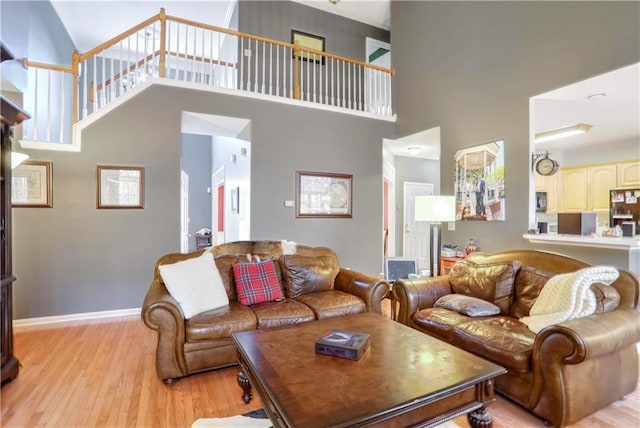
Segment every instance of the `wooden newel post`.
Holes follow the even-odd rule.
[[[160,39],[159,62],[159,68],[158,72],[160,78],[164,78],[166,74],[166,13],[164,8],[160,9],[159,17],[161,29],[160,30]]]
[[[300,66],[299,62],[300,52],[299,42],[295,40],[294,45],[294,99],[300,99],[300,92],[299,77],[300,69],[299,71]]]

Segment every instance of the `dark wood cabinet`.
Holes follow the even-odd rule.
[[[0,309],[1,337],[0,341],[1,355],[1,383],[12,380],[18,375],[19,363],[13,353],[13,332],[12,289],[15,278],[12,271],[11,205],[11,170],[12,164],[11,151],[12,127],[19,124],[29,117],[24,111],[5,96],[0,94],[1,107],[0,112],[1,125],[0,156],[0,241],[1,251],[0,270],[1,292]],[[2,59],[5,59],[6,48],[2,44]]]

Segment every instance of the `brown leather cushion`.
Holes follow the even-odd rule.
[[[192,342],[217,340],[231,337],[232,333],[253,330],[257,328],[257,321],[256,317],[251,309],[238,303],[240,302],[231,301],[228,306],[222,309],[207,311],[186,320],[186,342]]]
[[[592,284],[590,288],[593,293],[596,299],[596,308],[595,313],[607,312],[612,311],[619,306],[620,299],[620,295],[616,289],[612,286],[607,286],[601,283]]]
[[[529,315],[530,310],[548,279],[555,275],[554,273],[532,267],[522,267],[516,276],[514,289],[514,301],[510,311],[510,315],[517,318],[521,318]]]
[[[457,293],[479,298],[493,303],[499,307],[502,314],[508,314],[513,298],[513,293],[515,277],[521,266],[520,262],[516,261],[501,263],[478,263],[468,260],[463,260],[454,264],[451,269],[449,275],[449,280],[453,290]]]
[[[366,305],[364,301],[354,295],[335,290],[331,290],[305,294],[298,296],[295,300],[305,304],[313,310],[317,319],[327,318],[337,316],[364,313],[366,310]]]
[[[277,302],[267,302],[256,304],[251,307],[257,319],[257,327],[260,329],[298,324],[316,320],[314,312],[308,307],[291,299],[287,299]]]
[[[318,291],[325,291],[333,289],[335,279],[340,269],[337,257],[328,255],[313,257],[294,255],[282,256],[281,261],[286,293],[288,298],[295,298],[301,295]]]
[[[476,318],[463,323],[458,323],[454,329],[452,344],[519,373],[528,373],[531,369],[531,358],[536,335],[525,324],[514,318],[506,316],[494,316],[480,319]]]
[[[440,338],[450,343],[453,341],[453,331],[455,326],[461,323],[469,321],[469,317],[458,313],[454,311],[442,308],[429,308],[418,311],[412,315],[412,323],[414,327],[429,334]]]

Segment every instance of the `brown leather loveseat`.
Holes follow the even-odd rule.
[[[297,324],[323,318],[365,312],[381,313],[381,302],[388,292],[389,285],[385,280],[340,267],[337,255],[329,248],[294,245],[293,249],[286,247],[282,241],[240,241],[223,244],[187,254],[174,253],[162,256],[156,263],[153,280],[146,294],[142,309],[142,319],[148,327],[158,332],[158,341],[156,354],[156,371],[161,380],[169,384],[182,377],[195,373],[236,364],[237,352],[231,336],[235,332]],[[228,305],[221,308],[203,312],[186,320],[178,303],[169,292],[159,271],[159,266],[171,264],[203,255],[207,251],[212,252],[229,301]],[[232,264],[269,259],[273,259],[276,273],[284,299],[279,301],[268,301],[247,306],[239,303]]]
[[[525,322],[530,318],[530,310],[549,278],[559,274],[581,271],[591,265],[575,259],[552,253],[533,250],[517,250],[497,253],[473,253],[453,266],[449,274],[431,278],[396,281],[393,290],[400,307],[398,321],[505,367],[509,371],[495,380],[495,387],[498,392],[523,406],[537,416],[558,427],[570,425],[634,391],[638,381],[638,351],[636,344],[640,339],[640,316],[638,310],[639,282],[633,274],[620,270],[618,278],[609,286],[597,284],[589,286],[596,298],[596,309],[592,314],[549,325],[534,333]],[[468,316],[469,308],[446,308],[456,298],[446,297],[443,303],[435,303],[442,297],[456,294],[476,297],[499,306],[499,314]],[[556,283],[567,274],[551,282]]]

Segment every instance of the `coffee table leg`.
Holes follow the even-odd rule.
[[[484,406],[466,415],[471,428],[491,428],[493,425],[493,421],[492,417]]]
[[[252,397],[250,380],[248,378],[244,373],[245,372],[240,371],[237,376],[238,385],[239,384],[243,391],[242,399],[247,405],[251,401]]]

